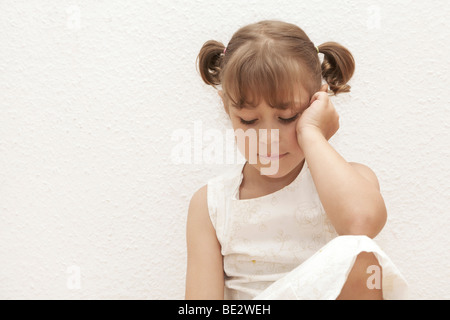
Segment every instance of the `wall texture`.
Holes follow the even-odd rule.
[[[330,143],[348,160],[367,164],[377,173],[389,213],[388,223],[377,240],[408,279],[415,297],[421,299],[450,298],[449,216],[446,209],[450,207],[450,101],[449,94],[450,6],[448,1],[316,1],[231,1],[226,2],[157,0],[149,1],[22,1],[2,0],[0,8],[0,299],[183,299],[186,264],[185,223],[190,196],[200,187],[229,166],[225,163],[194,162],[194,154],[212,145],[200,144],[203,132],[214,129],[224,133],[230,126],[215,90],[203,84],[195,66],[195,59],[204,41],[213,39],[227,43],[238,27],[264,19],[278,19],[297,24],[305,30],[313,42],[337,41],[348,47],[355,56],[357,66],[351,93],[332,99],[341,116],[341,128]],[[172,155],[181,142],[193,152],[187,163],[177,163]]]

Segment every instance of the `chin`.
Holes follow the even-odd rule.
[[[280,164],[268,163],[270,164],[260,164],[258,167],[260,174],[274,179],[278,178],[282,178],[290,172],[287,167]]]
[[[291,158],[290,161],[283,161],[283,159],[277,163],[272,163],[266,164],[258,163],[257,168],[261,175],[271,178],[275,179],[284,177],[290,173],[297,168],[304,161],[302,157],[301,161],[297,161],[294,163]],[[284,159],[287,160],[289,159]]]

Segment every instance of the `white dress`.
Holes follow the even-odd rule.
[[[363,251],[374,252],[382,268],[382,285],[384,299],[407,299],[407,284],[403,277],[392,262],[373,240],[365,236],[339,236],[327,216],[321,203],[306,161],[300,173],[293,182],[278,191],[261,197],[250,199],[239,199],[239,190],[243,177],[242,171],[245,164],[239,164],[222,174],[209,180],[207,186],[207,201],[210,218],[220,243],[225,276],[225,299],[335,299],[339,294],[358,254]]]

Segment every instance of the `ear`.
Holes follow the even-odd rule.
[[[223,90],[219,90],[218,93],[222,100],[225,112],[229,115],[229,112],[225,102],[224,93],[223,95]]]

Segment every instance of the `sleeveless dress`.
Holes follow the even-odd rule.
[[[207,186],[207,201],[210,218],[221,246],[225,281],[225,299],[237,300],[262,299],[337,299],[358,254],[363,251],[374,252],[382,268],[382,286],[384,299],[407,299],[407,282],[392,262],[373,240],[365,236],[339,236],[327,216],[320,200],[307,164],[306,159],[298,176],[288,185],[273,193],[253,199],[239,199],[239,188],[242,182],[245,163],[234,166],[224,173],[209,180]],[[376,277],[376,269],[372,277]]]

